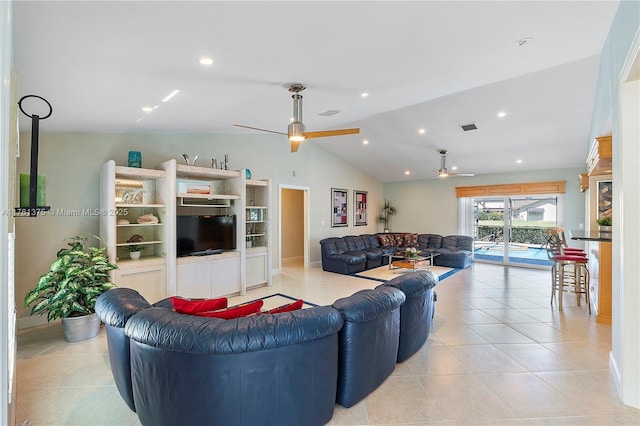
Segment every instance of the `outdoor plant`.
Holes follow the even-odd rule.
[[[95,312],[95,304],[98,296],[116,285],[109,281],[109,271],[118,267],[109,262],[105,252],[107,247],[99,248],[87,246],[88,236],[76,236],[65,239],[69,247],[62,248],[57,252],[56,259],[51,263],[49,271],[41,275],[36,286],[25,295],[24,306],[28,307],[35,303],[31,310],[31,315],[47,313],[47,321],[63,318],[87,315]],[[99,237],[92,235],[92,237],[100,241]]]
[[[607,217],[605,218],[597,219],[596,222],[601,226],[612,226],[612,219],[611,217]]]

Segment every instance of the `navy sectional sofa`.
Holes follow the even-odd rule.
[[[331,237],[320,240],[323,271],[345,274],[352,274],[387,264],[389,257],[385,255],[403,251],[406,247],[416,247],[424,255],[428,255],[434,252],[440,254],[434,258],[434,265],[463,269],[470,266],[472,261],[473,237],[458,235],[443,236],[436,234],[388,233],[381,234],[367,234],[356,236]]]
[[[359,291],[348,297],[336,300],[332,306],[320,306],[284,313],[254,316],[227,320],[181,314],[174,311],[168,298],[151,305],[135,289],[113,288],[97,298],[96,311],[106,326],[109,358],[114,379],[124,401],[136,413],[141,424],[157,426],[170,425],[321,425],[330,421],[336,403],[350,408],[377,388],[392,372],[396,364],[415,353],[425,342],[431,328],[435,302],[434,290],[439,278],[431,270],[408,272],[373,289]]]

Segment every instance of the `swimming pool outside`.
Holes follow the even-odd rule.
[[[543,248],[528,247],[514,244],[509,246],[509,262],[513,263],[528,264],[542,266],[552,266],[553,262],[549,260],[547,250]],[[478,247],[476,247],[474,254],[476,260],[484,260],[496,262],[504,262],[504,248],[501,242],[497,244]]]

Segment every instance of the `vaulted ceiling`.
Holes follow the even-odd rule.
[[[528,1],[298,2],[199,2],[172,1],[48,2],[20,1],[15,3],[15,45],[20,95],[35,94],[49,99],[55,110],[44,131],[134,133],[157,132],[204,133],[258,133],[232,126],[237,123],[285,133],[292,113],[291,95],[287,89],[293,81],[305,84],[303,121],[310,131],[359,126],[361,134],[307,140],[295,155],[303,155],[309,142],[338,155],[384,182],[433,177],[440,164],[439,149],[448,149],[447,167],[458,166],[458,172],[480,174],[583,166],[588,147],[600,53],[618,5],[618,1]],[[201,65],[198,61],[205,56],[213,59],[213,65]],[[474,123],[478,129],[466,132],[459,126]],[[318,115],[331,110],[340,112],[331,116]],[[176,90],[180,90],[167,102],[161,101]]]

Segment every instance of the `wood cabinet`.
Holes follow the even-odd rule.
[[[604,324],[611,324],[612,318],[612,255],[611,242],[605,242],[589,241],[588,246],[590,281],[590,298],[592,311],[596,316],[596,322]]]
[[[595,139],[590,149],[586,162],[589,176],[596,175],[607,175],[612,173],[612,136],[603,136]]]

